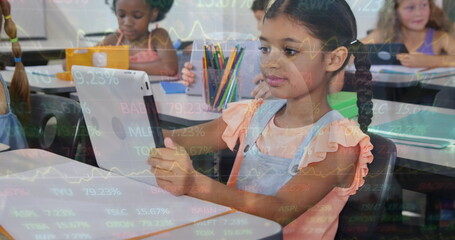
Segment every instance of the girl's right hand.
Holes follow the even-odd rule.
[[[253,90],[251,93],[251,95],[255,98],[261,98],[266,99],[272,96],[271,93],[270,89],[267,84],[264,80],[264,76],[261,74],[259,74],[254,77],[253,82],[257,85]]]
[[[155,176],[158,186],[168,191],[176,196],[187,194],[191,189],[194,183],[197,172],[194,168],[190,158],[184,147],[181,146],[168,137],[164,139],[165,148],[156,148],[151,151],[147,162],[151,165],[151,171]]]
[[[190,86],[193,82],[194,84],[195,79],[195,75],[191,70],[193,69],[193,65],[189,62],[185,62],[181,72],[183,82],[182,80],[182,83],[186,86]]]

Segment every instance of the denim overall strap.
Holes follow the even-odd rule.
[[[267,125],[267,124],[280,109],[286,104],[286,100],[268,100],[263,103],[255,112],[247,130],[247,134],[245,138],[244,147],[245,145],[244,152],[248,151],[248,148],[254,144],[255,142]]]
[[[0,81],[3,87],[4,87],[4,91],[6,96],[7,106],[8,108],[6,114],[0,114],[0,142],[5,144],[9,146],[11,150],[19,149],[28,147],[28,145],[24,134],[23,129],[21,124],[13,113],[10,106],[10,97],[5,81],[0,73]]]
[[[243,153],[244,157],[238,175],[238,179],[236,182],[237,189],[268,195],[273,195],[289,181],[298,171],[298,165],[304,153],[307,146],[322,127],[330,123],[343,117],[337,111],[332,111],[324,115],[313,127],[300,145],[293,158],[286,158],[269,155],[263,153],[257,148],[256,141],[269,122],[278,111],[285,105],[286,101],[270,101],[263,104],[256,112],[251,121],[245,140]]]
[[[7,86],[4,80],[2,75],[0,73],[0,81],[3,86],[5,95],[6,95],[6,97],[8,112],[12,111],[11,110],[10,105],[10,97]]]
[[[335,110],[334,110],[327,113],[326,114],[316,122],[302,142],[297,150],[297,151],[293,159],[293,165],[292,163],[288,170],[290,174],[294,175],[298,172],[298,168],[300,161],[302,158],[306,148],[316,135],[318,134],[319,130],[335,121],[340,120],[344,118],[342,114]]]

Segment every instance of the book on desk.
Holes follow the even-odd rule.
[[[376,133],[392,139],[395,143],[415,146],[440,149],[455,144],[455,116],[453,115],[435,112],[425,111],[420,111],[397,120],[374,126],[369,128],[370,132]]]
[[[455,76],[455,68],[451,67],[443,68],[412,68],[399,65],[372,65],[370,69],[372,74],[391,74],[407,76],[413,77],[417,80],[427,80],[433,78],[440,78],[452,76]],[[352,64],[346,67],[347,72],[355,72],[355,66]]]

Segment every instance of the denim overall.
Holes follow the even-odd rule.
[[[344,118],[338,111],[333,110],[327,113],[320,119],[316,122],[302,142],[297,151],[293,159],[286,158],[267,155],[261,152],[256,145],[256,141],[269,122],[278,111],[286,104],[286,100],[273,100],[271,101],[266,101],[255,113],[248,128],[244,143],[244,156],[237,179],[237,183],[236,188],[241,190],[268,195],[275,195],[277,191],[285,185],[299,170],[299,164],[303,156],[305,149],[320,129],[334,121],[340,120]]]
[[[9,93],[7,89],[6,83],[5,83],[3,78],[0,74],[0,81],[4,88],[6,97],[7,105],[7,114],[0,114],[0,142],[9,146],[11,150],[19,149],[28,147],[28,145],[23,131],[22,126],[16,117],[12,112],[10,106],[10,98]]]

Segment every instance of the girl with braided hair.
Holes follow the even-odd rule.
[[[161,28],[156,28],[149,32],[149,24],[163,20],[173,4],[173,0],[114,0],[112,7],[117,17],[119,28],[117,32],[109,35],[98,44],[101,45],[129,45],[130,49],[129,69],[145,71],[150,75],[167,75],[172,76],[177,74],[178,70],[178,64],[177,55],[167,31]]]
[[[403,66],[422,68],[451,67],[455,67],[455,38],[449,34],[452,24],[442,9],[436,6],[434,0],[386,0],[379,13],[379,18],[377,24],[377,28],[361,41],[364,43],[381,43],[400,42],[405,44],[409,53],[398,54],[397,58]]]
[[[28,81],[21,58],[22,54],[20,45],[18,41],[16,25],[12,20],[10,3],[6,0],[0,0],[0,30],[1,30],[3,18],[4,20],[4,29],[12,44],[12,52],[16,65],[9,92],[2,76],[0,74],[0,143],[6,144],[12,149],[26,148],[28,146],[25,137],[21,124],[11,109],[11,105],[14,105],[14,109],[19,111],[20,114],[25,113],[28,109],[30,104],[29,89]]]
[[[371,163],[373,159],[370,140],[366,133],[372,117],[372,99],[370,64],[363,44],[357,40],[356,20],[346,0],[318,0],[316,5],[313,0],[277,0],[271,2],[265,14],[261,36],[261,70],[273,96],[279,100],[254,100],[231,103],[219,119],[192,128],[164,131],[166,147],[153,149],[148,160],[159,186],[175,195],[187,195],[227,206],[278,222],[284,227],[284,239],[333,239],[337,230],[339,215],[350,195],[354,194],[363,183],[368,171],[367,163]],[[339,112],[332,110],[327,100],[331,79],[345,67],[351,54],[355,56],[356,75],[359,113],[358,122],[344,118]],[[227,186],[195,171],[189,155],[196,149],[221,150],[227,147],[233,149],[239,142],[240,146]],[[191,134],[197,129],[200,134]]]

